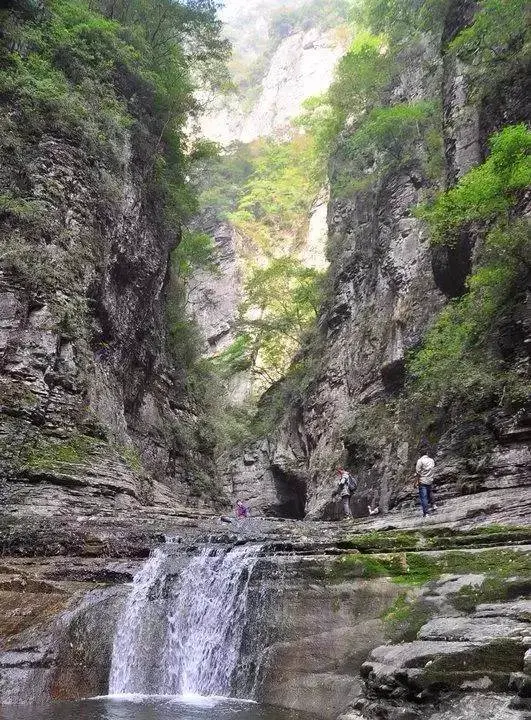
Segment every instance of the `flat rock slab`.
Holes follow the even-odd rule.
[[[474,648],[470,642],[454,642],[418,640],[412,642],[395,645],[389,645],[377,647],[371,652],[369,660],[363,666],[366,672],[371,669],[371,665],[388,666],[396,668],[424,668],[429,661],[441,656],[461,653]]]
[[[531,600],[522,599],[511,603],[487,603],[478,605],[474,614],[475,618],[484,617],[508,617],[521,620],[531,621]]]
[[[529,631],[529,625],[509,618],[499,616],[485,617],[440,617],[431,620],[422,627],[418,634],[418,639],[425,641],[454,641],[483,642],[500,638],[523,638]]]

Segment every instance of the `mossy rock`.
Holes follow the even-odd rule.
[[[531,527],[507,526],[493,524],[468,530],[456,530],[448,528],[437,528],[422,530],[384,531],[375,531],[358,535],[351,535],[338,542],[338,547],[342,549],[357,549],[363,552],[371,553],[401,551],[408,551],[428,549],[477,548],[495,545],[531,543]]]
[[[433,604],[423,598],[410,597],[408,593],[401,593],[390,607],[381,617],[384,623],[386,638],[395,643],[412,641],[416,639],[419,631],[424,624],[435,614],[436,608]]]
[[[480,573],[500,578],[519,577],[529,577],[531,573],[531,557],[529,552],[497,548],[471,552],[451,550],[439,553],[405,552],[397,553],[375,554],[351,553],[343,555],[334,562],[329,573],[329,579],[334,582],[342,582],[357,578],[389,577],[393,582],[409,585],[422,585],[430,581],[438,579],[442,574],[457,574]]]
[[[419,553],[375,554],[359,554],[346,554],[337,559],[331,570],[331,579],[340,582],[356,578],[362,578],[369,579],[379,577],[388,577],[396,582],[405,584],[420,585],[438,577],[440,573],[436,562],[427,556]]]
[[[77,465],[84,464],[104,445],[101,441],[89,436],[78,434],[65,440],[39,439],[34,446],[26,448],[23,456],[22,469],[36,471],[51,471],[60,469],[66,465]]]
[[[468,585],[463,587],[456,593],[451,596],[451,601],[455,608],[463,612],[473,612],[479,604],[498,602],[509,602],[519,597],[529,597],[531,594],[531,578],[510,578],[488,577],[479,585]],[[527,619],[531,620],[531,616]]]
[[[510,673],[521,671],[523,668],[525,648],[521,642],[515,639],[502,638],[494,640],[485,645],[470,648],[462,652],[450,655],[444,655],[435,659],[426,669],[423,674],[426,679],[432,681],[440,674],[462,680],[467,678],[470,673],[477,674],[489,674],[501,681],[505,675],[505,690],[508,686]]]

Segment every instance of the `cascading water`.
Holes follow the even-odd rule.
[[[118,623],[117,631],[114,640],[109,685],[109,694],[120,694],[143,691],[140,686],[144,675],[141,671],[144,665],[144,659],[141,648],[147,615],[146,609],[150,599],[151,590],[159,580],[161,566],[164,560],[164,555],[161,549],[155,549],[148,561],[136,575],[133,582],[133,587]]]
[[[207,546],[188,563],[168,589],[164,590],[167,572],[165,568],[167,557],[163,548],[156,550],[134,580],[133,587],[119,622],[114,642],[109,689],[110,694],[140,693],[166,695],[217,695],[230,696],[235,671],[238,665],[246,619],[251,576],[259,556],[260,546],[250,545],[227,550]],[[151,608],[159,602],[158,610]]]
[[[164,683],[165,691],[173,694],[230,695],[232,674],[237,665],[244,628],[250,577],[258,556],[256,547],[238,547],[221,557],[215,555],[207,548],[198,556],[192,560],[182,574],[180,586],[175,596],[169,621],[170,629],[166,650],[167,670]]]

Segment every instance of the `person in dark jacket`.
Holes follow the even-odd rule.
[[[336,470],[339,477],[339,484],[336,493],[340,496],[342,504],[343,514],[345,518],[353,518],[350,506],[350,502],[352,491],[352,487],[356,485],[354,479],[348,471],[340,467]]]

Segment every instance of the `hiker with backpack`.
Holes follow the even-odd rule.
[[[340,494],[344,516],[346,518],[351,518],[353,517],[350,505],[351,494],[357,489],[357,480],[347,471],[341,467],[336,470],[339,476],[339,485],[335,493]]]

